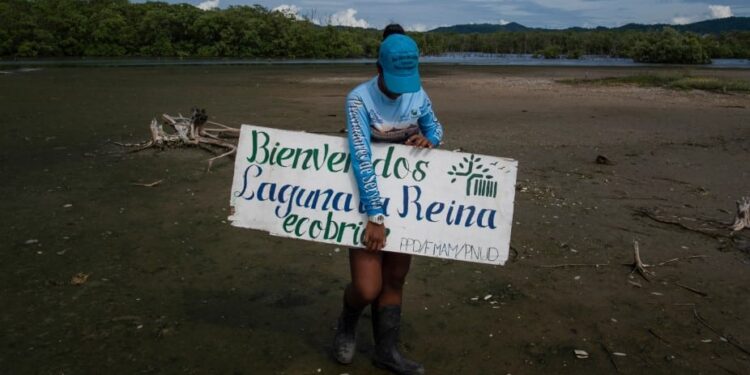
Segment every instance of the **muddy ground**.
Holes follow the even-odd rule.
[[[0,374],[127,374],[148,373],[215,374],[381,374],[369,362],[372,348],[368,314],[360,326],[360,352],[349,368],[335,364],[328,353],[348,271],[346,252],[332,246],[271,237],[264,233],[231,227],[226,221],[232,170],[230,162],[217,162],[212,173],[205,173],[206,152],[198,149],[126,153],[109,142],[145,140],[150,119],[162,113],[187,113],[192,105],[204,106],[213,120],[234,125],[245,123],[288,129],[335,132],[343,127],[343,99],[349,90],[375,73],[373,66],[247,66],[92,68],[54,68],[0,76],[0,165],[2,204],[0,239]],[[677,374],[746,374],[750,372],[750,260],[742,239],[702,234],[636,214],[645,208],[690,227],[732,220],[735,200],[750,193],[750,96],[628,87],[571,86],[556,82],[564,78],[600,77],[644,73],[645,69],[424,66],[424,85],[445,128],[445,147],[518,159],[520,164],[510,262],[502,267],[416,257],[407,282],[403,338],[406,353],[424,362],[430,374],[580,374],[584,373]],[[692,256],[654,268],[650,282],[629,274],[633,240],[638,239],[644,261],[651,264]],[[750,80],[750,70],[694,70],[694,74]],[[71,285],[71,278],[79,272],[91,275],[82,286]],[[606,265],[552,268],[542,267],[568,263]],[[605,155],[614,165],[595,164],[596,155]],[[575,348],[589,352],[589,359],[576,359]],[[131,183],[164,181],[151,189]]]

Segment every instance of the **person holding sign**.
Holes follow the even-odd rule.
[[[403,285],[411,264],[411,255],[399,253],[382,251],[387,239],[387,223],[375,173],[370,146],[370,141],[400,143],[420,148],[431,148],[439,146],[443,135],[443,130],[432,109],[431,101],[421,86],[418,68],[419,50],[414,40],[406,36],[400,25],[389,25],[384,32],[384,39],[381,43],[377,65],[378,75],[357,87],[347,96],[346,105],[347,130],[353,170],[358,187],[361,200],[369,218],[364,234],[365,249],[350,249],[349,256],[352,281],[345,289],[342,311],[334,340],[334,357],[342,364],[351,364],[355,352],[356,338],[356,327],[360,314],[367,305],[371,306],[375,347],[374,364],[398,374],[423,374],[425,369],[422,365],[404,357],[397,349],[400,326]]]

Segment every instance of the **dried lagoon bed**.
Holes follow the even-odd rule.
[[[5,223],[0,233],[1,295],[0,373],[244,373],[248,374],[381,373],[370,365],[369,319],[363,319],[360,334],[361,352],[351,367],[336,366],[328,354],[342,289],[348,278],[346,252],[327,245],[283,239],[231,227],[226,223],[232,168],[228,162],[216,162],[213,172],[206,174],[203,150],[149,151],[128,155],[108,141],[137,141],[147,137],[149,119],[162,113],[187,112],[193,104],[207,108],[212,120],[234,125],[245,123],[288,129],[335,132],[343,128],[343,100],[350,88],[374,74],[371,65],[117,67],[54,68],[0,75],[2,188]],[[750,357],[710,331],[694,318],[693,307],[712,325],[750,347],[750,278],[748,254],[704,236],[633,215],[640,208],[658,208],[673,215],[730,221],[736,198],[747,194],[750,143],[750,96],[627,86],[565,85],[557,80],[619,77],[636,74],[688,72],[694,75],[750,81],[750,70],[683,68],[464,67],[429,65],[423,71],[425,86],[446,129],[446,147],[519,159],[519,182],[513,230],[513,259],[503,268],[416,257],[408,280],[403,334],[406,350],[435,374],[610,373],[618,369],[624,373],[744,373],[750,371]],[[638,238],[645,263],[695,255],[709,256],[659,267],[651,282],[629,278],[633,239]],[[610,263],[603,267],[541,268],[562,263]],[[71,276],[81,272],[91,275],[83,286],[70,285]],[[594,164],[598,154],[606,155],[615,165]],[[165,180],[153,189],[130,184]],[[680,283],[707,293],[706,298],[676,285]],[[575,348],[589,352],[589,359],[575,359]]]

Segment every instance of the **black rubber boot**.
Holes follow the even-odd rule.
[[[356,331],[357,323],[363,309],[357,309],[350,306],[346,303],[346,298],[344,296],[343,309],[338,320],[337,331],[334,339],[333,350],[333,354],[337,361],[342,364],[351,364],[356,350]]]
[[[420,364],[406,358],[399,352],[397,348],[399,337],[401,314],[401,306],[395,305],[390,306],[385,306],[378,309],[373,308],[373,333],[375,340],[376,347],[373,362],[376,366],[400,375],[417,375],[424,374],[424,367]]]

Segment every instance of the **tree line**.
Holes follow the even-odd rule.
[[[347,58],[376,57],[381,35],[379,30],[323,26],[259,6],[232,6],[225,9],[202,10],[188,4],[170,4],[162,2],[131,3],[127,0],[0,0],[0,57],[120,57],[131,56],[162,57],[215,57],[296,59],[307,58]],[[601,55],[632,58],[643,62],[707,63],[712,58],[750,58],[750,32],[727,32],[715,35],[699,35],[666,28],[658,31],[587,30],[500,32],[488,34],[409,33],[418,43],[423,54],[432,55],[454,52],[515,53],[533,54],[548,58],[577,58],[583,55]]]
[[[668,27],[661,30],[640,31],[624,30],[591,30],[581,31],[567,30],[563,31],[541,30],[479,34],[418,33],[412,36],[419,42],[422,53],[430,55],[451,52],[465,52],[531,54],[546,58],[579,58],[583,55],[596,55],[631,58],[639,62],[670,63],[707,63],[712,58],[750,58],[750,32],[744,31],[702,35],[686,32],[680,32]]]

